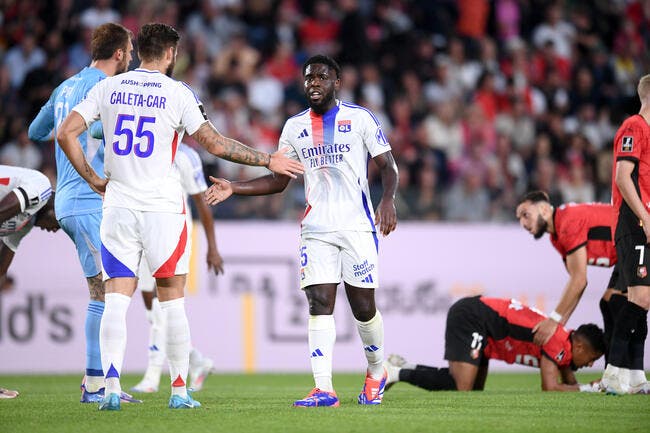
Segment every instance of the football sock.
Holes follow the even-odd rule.
[[[158,299],[154,298],[152,301],[151,318],[151,324],[149,336],[149,346],[148,350],[149,366],[159,367],[161,369],[164,363],[166,355],[166,316],[161,307]]]
[[[457,390],[456,385],[454,380],[449,371],[449,368],[438,368],[420,365],[417,365],[415,369],[401,368],[399,375],[399,380],[406,382],[424,389],[432,391],[447,390]]]
[[[384,357],[384,337],[383,320],[379,311],[377,309],[375,316],[370,320],[366,322],[362,322],[355,320],[357,325],[358,330],[364,348],[364,352],[368,362],[368,374],[374,379],[382,379],[384,371],[383,363]]]
[[[128,296],[116,293],[109,293],[105,295],[105,309],[102,317],[100,329],[100,342],[102,365],[106,381],[106,386],[105,395],[121,392],[120,377],[126,344],[127,335],[126,316],[131,298]]]
[[[179,395],[184,398],[187,396],[187,379],[189,364],[190,342],[190,330],[184,306],[184,297],[172,300],[160,302],[160,307],[166,315],[167,325],[166,329],[167,337],[167,342],[166,349],[172,385],[172,395]]]
[[[195,348],[191,346],[190,352],[189,359],[190,366],[192,366],[192,368],[200,366],[204,361],[204,358],[202,353]]]
[[[308,335],[311,366],[316,387],[324,391],[334,392],[332,381],[332,358],[336,335],[335,323],[333,315],[318,315],[316,316],[310,316],[308,326]]]
[[[632,370],[644,370],[644,361],[645,341],[648,333],[647,318],[648,311],[636,304],[632,303],[633,306],[631,308],[638,319],[630,338],[629,353],[629,359],[630,363],[629,368]]]
[[[631,351],[630,348],[631,339],[641,317],[647,315],[647,311],[635,304],[628,301],[622,308],[615,320],[614,330],[613,331],[609,356],[609,360],[610,364],[619,367],[629,368],[630,361],[629,356]]]
[[[85,386],[87,391],[94,393],[104,386],[104,378],[102,366],[100,347],[100,330],[101,320],[104,310],[105,303],[100,301],[91,300],[88,305],[85,323],[86,353],[86,379]]]

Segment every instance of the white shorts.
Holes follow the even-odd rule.
[[[110,207],[105,208],[100,230],[100,235],[102,243],[102,264],[104,280],[119,277],[136,277],[143,254],[153,276],[159,278],[167,278],[176,275],[187,274],[189,266],[188,257],[185,253],[188,236],[185,214],[176,213],[148,212],[138,211],[125,208]]]
[[[137,289],[144,292],[153,292],[156,285],[156,281],[150,268],[144,252],[141,260],[137,275],[138,279],[137,285]],[[187,258],[181,257],[181,261],[185,259],[189,261],[192,245],[191,239],[192,227],[193,222],[188,211],[187,226],[188,234],[184,255]]]
[[[300,258],[300,270],[301,288],[317,284],[340,283],[341,279],[351,286],[365,288],[377,288],[379,283],[378,264],[378,246],[376,234],[372,232],[342,231],[338,232],[305,234],[301,235]]]

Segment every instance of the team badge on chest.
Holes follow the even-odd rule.
[[[338,120],[337,123],[338,131],[342,133],[346,133],[351,131],[351,120]]]

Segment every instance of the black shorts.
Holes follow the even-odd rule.
[[[646,237],[641,227],[633,233],[623,236],[616,240],[616,248],[618,259],[617,265],[619,269],[619,275],[625,287],[636,286],[650,286],[650,246],[647,243]]]
[[[460,361],[469,363],[479,366],[486,366],[489,360],[484,355],[484,349],[487,344],[487,339],[491,334],[490,330],[494,324],[501,321],[498,313],[479,300],[480,296],[461,299],[452,305],[447,316],[445,339],[445,359],[449,361]]]
[[[613,268],[607,288],[610,289],[615,289],[620,291],[623,293],[627,293],[627,286],[623,278],[621,277],[619,269],[619,264],[617,263]]]

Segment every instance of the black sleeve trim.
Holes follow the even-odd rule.
[[[589,229],[587,237],[590,240],[594,240],[611,241],[612,237],[611,228],[608,226],[594,226]]]
[[[20,192],[23,198],[25,205],[25,209],[22,209],[23,212],[29,205],[30,201],[28,195],[25,190],[21,187],[17,187],[16,190]]]
[[[639,159],[635,157],[631,156],[623,156],[619,155],[618,157],[617,155],[616,161],[625,160],[630,161],[636,163],[638,163]]]
[[[567,252],[566,254],[567,256],[571,254],[582,247],[587,245],[588,242],[586,240],[584,243],[580,244],[568,251]]]

